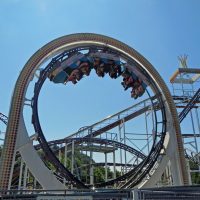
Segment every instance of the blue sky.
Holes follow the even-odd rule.
[[[184,54],[189,55],[188,64],[191,67],[199,67],[200,63],[200,59],[199,55],[200,49],[199,41],[200,31],[200,0],[104,0],[16,0],[0,0],[0,47],[1,68],[0,89],[1,93],[0,106],[0,113],[8,114],[11,97],[15,82],[21,70],[26,62],[33,53],[48,42],[58,37],[72,33],[83,32],[90,32],[102,34],[115,38],[125,43],[134,48],[150,61],[159,72],[170,88],[169,79],[178,66],[177,56]],[[74,128],[74,123],[76,123],[77,128],[96,121],[123,108],[130,104],[130,100],[125,103],[128,94],[121,95],[117,84],[109,82],[108,87],[106,81],[100,83],[99,80],[89,76],[90,82],[84,80],[82,85],[75,86],[76,88],[60,86],[49,86],[46,84],[42,94],[39,107],[43,124],[45,131],[51,132],[49,138],[53,138],[55,133],[59,138],[64,135],[65,130],[70,131]],[[73,113],[73,108],[80,110],[82,114]],[[83,122],[86,112],[88,116],[88,121]],[[63,115],[69,123],[63,122]],[[112,94],[114,101],[109,99]],[[86,87],[84,81],[88,84]]]

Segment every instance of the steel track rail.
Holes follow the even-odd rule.
[[[179,115],[179,119],[180,123],[184,120],[187,115],[196,103],[197,100],[200,99],[200,87],[191,99],[186,106],[181,112]]]
[[[38,134],[39,135],[38,139],[42,148],[45,153],[47,158],[62,175],[70,180],[75,184],[78,183],[79,186],[83,187],[83,183],[70,173],[70,171],[63,166],[63,165],[54,154],[48,145],[48,143],[45,138],[43,133],[42,130],[39,120],[37,104],[39,94],[43,84],[47,77],[48,73],[51,69],[53,65],[54,59],[42,72],[38,81],[36,82],[34,90],[34,96],[32,101],[33,115],[33,123],[35,130]],[[101,129],[96,131],[88,135],[84,137],[87,138],[95,137],[111,129],[121,124],[121,120],[119,120],[111,124],[106,126]],[[135,113],[131,114],[128,116],[124,117],[124,120],[127,121],[135,117],[135,115],[139,115],[143,113],[149,109],[148,105],[147,107],[140,110]],[[151,100],[153,107],[158,104],[153,103],[153,102],[157,97],[162,103],[162,99],[160,97],[159,92],[157,92],[158,94],[153,97],[149,98]],[[103,186],[111,185],[109,181],[105,183],[103,183]],[[153,82],[152,85],[154,85],[154,90],[156,90],[156,87]],[[123,176],[125,177],[123,178],[128,178],[128,174]],[[149,162],[146,158],[145,163]],[[155,133],[157,133],[157,129],[156,127]],[[161,110],[165,108],[163,107],[162,106]],[[164,120],[163,123],[167,123]],[[156,139],[156,135],[154,139],[155,141]],[[138,173],[140,172],[139,170]]]
[[[8,122],[8,117],[6,116],[2,113],[0,113],[0,121],[2,121],[6,126]]]
[[[114,146],[121,149],[126,150],[126,151],[135,155],[139,158],[144,159],[147,157],[144,154],[137,150],[125,144],[115,141],[106,139],[94,138],[90,138],[84,137],[86,138],[66,138],[58,140],[54,140],[49,142],[48,143],[49,146],[57,144],[68,143],[72,143],[74,140],[75,144],[77,143],[82,143],[86,142],[87,143],[91,143],[104,144]],[[36,148],[34,149],[38,150],[42,147],[39,145],[38,145],[34,147]]]

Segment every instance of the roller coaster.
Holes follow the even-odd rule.
[[[16,84],[11,104],[0,168],[0,189],[7,189],[12,187],[12,177],[16,155],[20,155],[30,172],[44,189],[63,189],[72,187],[81,189],[94,188],[117,188],[126,189],[136,187],[147,187],[155,185],[170,159],[173,168],[172,172],[175,185],[188,184],[188,176],[186,168],[184,151],[180,132],[179,121],[175,105],[168,89],[159,74],[147,60],[132,48],[123,43],[109,37],[95,34],[74,34],[59,38],[49,43],[37,51],[27,62],[20,74]],[[69,135],[65,138],[47,142],[40,123],[38,111],[38,98],[45,81],[55,84],[76,84],[81,84],[81,80],[95,73],[97,77],[103,77],[107,76],[114,80],[116,79],[121,80],[121,86],[125,91],[130,90],[131,98],[137,102],[132,106],[108,117],[92,125],[82,128],[78,131]],[[145,136],[147,143],[140,148],[137,148],[133,141],[126,136],[122,136],[121,132],[125,123],[128,123],[141,116],[145,117],[149,116],[151,123]],[[90,181],[88,182],[81,179],[80,174],[75,172],[74,168],[75,162],[74,157],[76,151],[89,152],[90,156],[89,171]],[[101,166],[102,162],[98,163],[94,163],[94,152],[103,152],[105,156],[104,166],[106,175],[103,182],[95,182],[94,177],[94,165]],[[29,102],[32,114],[32,124],[34,128],[36,137],[35,137],[39,144],[34,146],[27,131],[23,110],[28,101]],[[109,165],[113,165],[113,177],[108,180],[107,169]],[[26,93],[32,83],[34,86],[32,93],[32,97],[29,101]],[[69,169],[66,164],[69,149],[71,149],[71,168]],[[112,164],[107,161],[107,153],[113,152],[113,160]],[[115,159],[122,157],[123,150],[125,162],[118,163]],[[65,157],[64,162],[59,157],[60,151]],[[116,171],[121,167],[120,175],[116,177]],[[45,154],[40,157],[37,151],[41,150]],[[116,131],[118,128],[118,133],[110,134],[109,131]],[[49,164],[53,166],[54,172],[47,166]],[[58,145],[60,149],[53,149],[52,147]],[[1,115],[1,120],[6,123],[3,115]],[[185,118],[181,113],[181,119]]]

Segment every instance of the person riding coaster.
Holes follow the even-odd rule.
[[[96,72],[96,74],[100,77],[104,77],[105,75],[105,74],[109,73],[110,69],[109,65],[108,65],[107,61],[104,60],[103,62],[103,60],[99,58],[95,58],[94,61],[94,68]]]
[[[142,82],[139,78],[138,81],[135,81],[134,87],[132,87],[131,93],[131,97],[135,99],[137,99],[137,98],[142,96],[144,94],[145,90],[145,89],[142,84]]]
[[[84,75],[89,76],[92,68],[91,67],[90,63],[88,62],[82,62],[79,66],[80,71],[84,74]]]
[[[113,60],[109,60],[105,58],[101,58],[97,57],[91,58],[93,57],[88,56],[87,59],[79,65],[78,69],[74,70],[67,80],[64,82],[72,81],[72,83],[76,84],[83,76],[84,75],[88,76],[90,73],[92,68],[94,68],[95,69],[98,76],[103,77],[104,77],[106,73],[109,73],[110,77],[113,78],[117,78],[121,73],[121,66],[118,64],[120,63]]]
[[[109,73],[109,76],[112,78],[117,78],[120,74],[121,76],[121,67],[120,60],[119,56],[117,56],[113,54],[103,51],[99,52],[91,53],[89,55],[90,57],[93,61],[93,66],[96,72],[99,77],[104,77],[105,75],[105,74]]]
[[[124,90],[126,90],[131,87],[132,88],[131,93],[131,97],[135,99],[136,99],[144,94],[146,86],[141,79],[134,74],[135,73],[130,73],[127,69],[127,67],[122,74],[123,80],[123,82],[121,83],[124,88]]]
[[[122,73],[121,65],[112,65],[110,68],[109,75],[110,77],[115,79],[119,77]]]
[[[111,60],[101,59],[99,58],[95,58],[94,61],[94,68],[96,72],[99,77],[103,77],[108,73],[110,77],[115,79],[121,75],[121,67],[120,65],[115,63],[115,61]]]
[[[65,84],[69,81],[70,81],[74,84],[75,84],[82,79],[83,75],[89,76],[92,68],[92,66],[88,58],[86,57],[83,59],[78,61],[80,61],[78,68],[75,69],[71,72],[69,76],[64,83]]]
[[[69,81],[74,80],[71,82],[76,82],[72,77],[77,76],[76,80],[80,80],[82,77],[81,73],[82,74],[89,75],[91,69],[87,69],[89,68],[87,66],[89,62],[87,58],[84,54],[80,53],[77,53],[61,61],[57,61],[54,67],[54,70],[51,72],[50,73],[48,77],[49,77],[50,81],[52,81],[55,83],[64,83],[64,84]],[[75,71],[73,74],[72,73],[75,69],[79,68],[79,67],[81,68],[80,76],[79,74],[79,72]],[[68,81],[69,76],[70,78],[70,79]],[[72,74],[72,76],[70,77],[71,74]],[[78,77],[79,75],[80,77]]]
[[[67,77],[66,81],[63,83],[65,84],[70,81],[74,84],[75,84],[82,79],[83,75],[83,74],[80,69],[74,69],[70,75],[71,76]]]
[[[135,81],[131,73],[130,73],[126,68],[122,74],[123,80],[123,82],[121,82],[122,86],[123,86],[125,91],[129,88],[132,87],[134,87],[134,83]]]
[[[115,79],[121,75],[122,75],[123,79],[122,85],[123,85],[125,91],[126,90],[131,87],[132,88],[131,93],[131,97],[138,98],[138,96],[142,96],[145,91],[146,86],[133,72],[129,72],[128,68],[124,67],[120,62],[120,58],[113,54],[102,52],[97,52],[85,55],[85,54],[79,52],[61,61],[57,61],[54,65],[54,70],[48,74],[49,79],[55,83],[62,83],[66,84],[67,82],[71,82],[74,84],[81,80],[84,75],[89,76],[90,73],[93,67],[99,77],[104,77],[108,72],[110,77]]]

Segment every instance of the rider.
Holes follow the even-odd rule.
[[[114,63],[110,68],[110,69],[109,73],[110,77],[115,79],[121,75],[122,73],[121,66],[117,64]]]
[[[145,86],[146,87],[142,80],[138,78],[137,79],[135,82],[134,86],[132,87],[131,96],[132,97],[136,99],[137,99],[138,95],[140,97],[144,94],[145,90]]]
[[[85,75],[88,76],[90,75],[91,69],[89,62],[82,62],[79,66],[80,71]]]
[[[93,65],[96,72],[99,77],[104,77],[106,72],[107,74],[109,71],[109,70],[108,66],[104,63],[102,59],[98,57],[96,57],[95,56]]]
[[[76,84],[78,80],[79,81],[82,79],[83,75],[83,74],[80,69],[74,69],[70,75],[64,83],[66,84],[69,80],[70,81],[74,84]]]
[[[133,87],[134,86],[134,82],[135,82],[130,72],[126,69],[125,70],[122,74],[123,79],[123,83],[122,81],[121,83],[124,88],[124,90],[126,90],[130,87]]]

